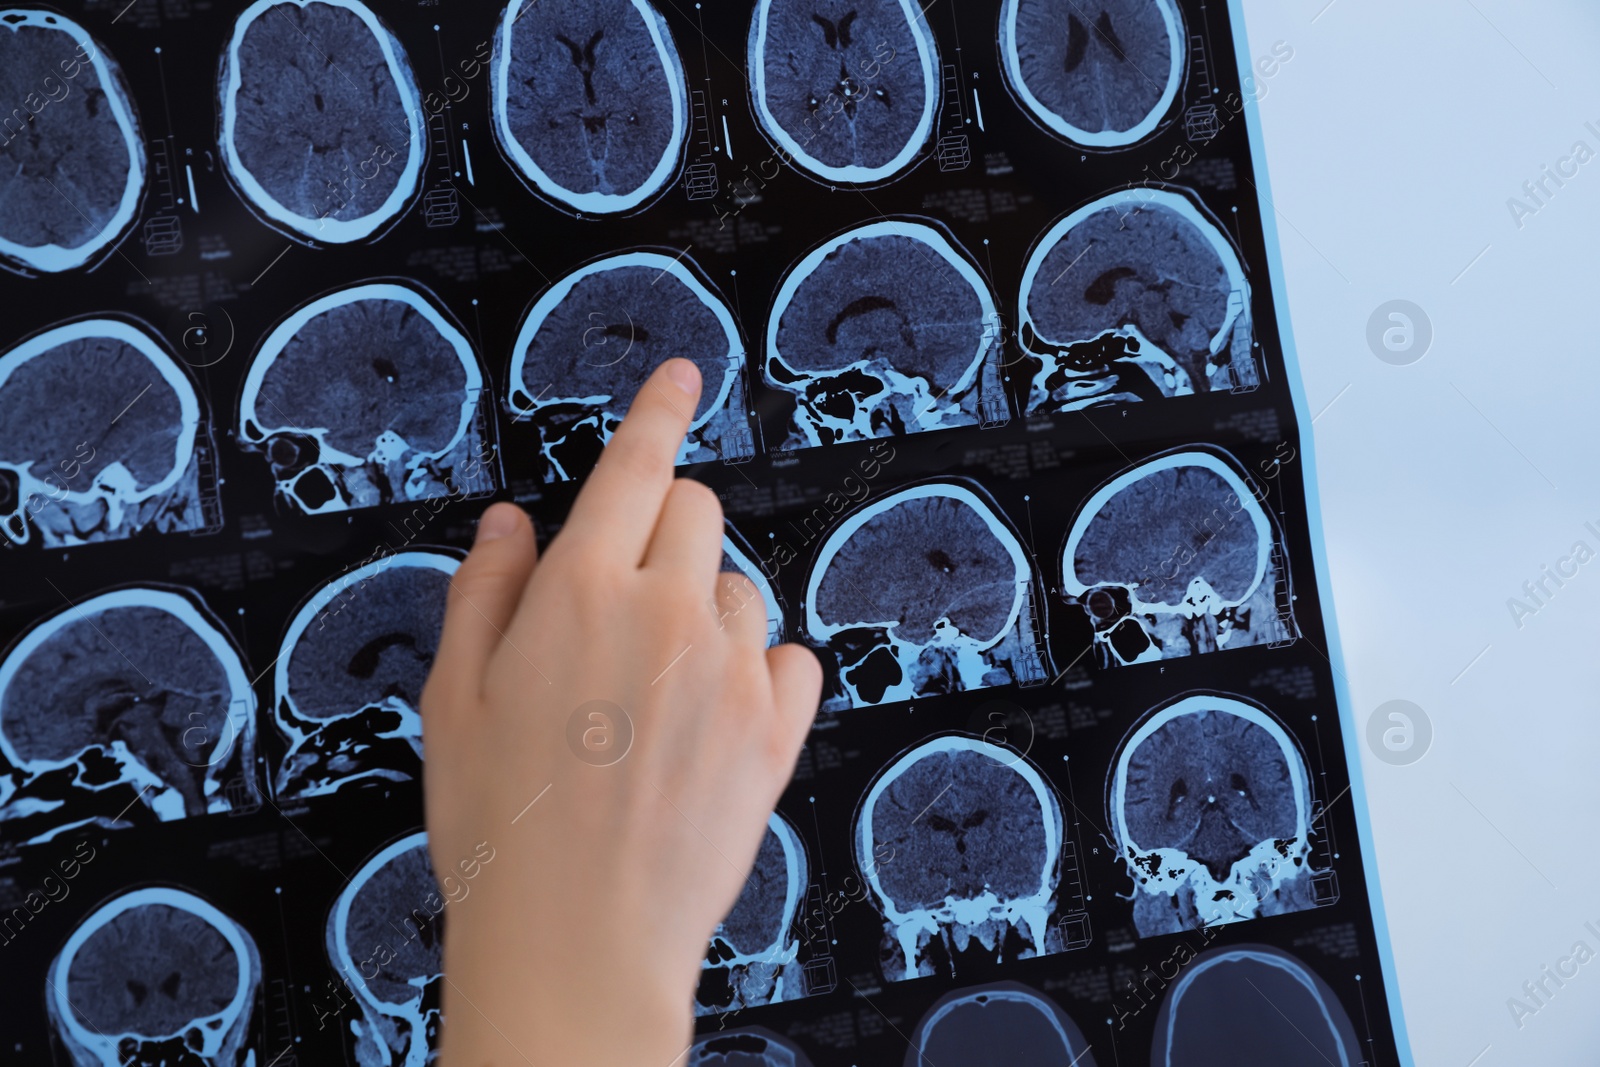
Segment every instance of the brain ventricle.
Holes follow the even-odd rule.
[[[193,1022],[223,1013],[237,993],[241,982],[240,963],[234,948],[217,928],[191,912],[167,904],[151,903],[126,909],[90,934],[78,951],[66,980],[70,1006],[83,1025],[105,1035],[130,1033],[151,1038],[180,1033]]]

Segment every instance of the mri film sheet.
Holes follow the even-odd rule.
[[[724,508],[716,621],[810,649],[825,677],[815,725],[750,857],[751,873],[703,946],[685,1062],[706,1067],[1063,1067],[1264,1062],[1408,1065],[1324,572],[1311,457],[1252,97],[1295,48],[1245,37],[1235,4],[1193,0],[538,0],[399,5],[360,0],[245,0],[233,5],[65,2],[0,9],[0,616],[0,945],[15,1009],[0,1013],[7,1064],[427,1065],[438,1059],[446,937],[462,901],[504,876],[505,837],[542,819],[543,800],[460,856],[430,852],[423,814],[431,738],[420,709],[456,572],[489,501],[520,504],[547,546],[652,372],[680,356],[701,370],[674,471],[713,488]],[[578,763],[631,758],[609,711],[549,743]]]

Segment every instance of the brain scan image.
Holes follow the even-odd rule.
[[[1016,982],[1003,982],[955,991],[941,998],[914,1029],[903,1067],[936,1067],[943,1064],[956,1064],[962,1067],[1095,1067],[1095,1057],[1077,1025],[1049,997]]]
[[[1062,951],[1062,936],[1050,919],[1056,905],[1063,827],[1060,805],[1053,790],[1020,753],[963,735],[947,735],[925,742],[898,758],[879,774],[856,812],[853,841],[857,863],[884,922],[880,961],[885,980],[893,982],[938,974],[955,975],[959,959],[969,956],[994,962],[1033,958]]]
[[[1184,76],[1185,34],[1174,0],[1098,0],[1083,5],[1072,0],[1004,0],[1000,20],[1001,67],[1009,88],[1032,118],[1050,132],[1078,146],[1103,149],[1126,147],[1143,139],[1157,128],[1178,96]]]
[[[737,610],[760,610],[764,612],[767,622],[768,648],[783,643],[785,636],[785,622],[782,603],[778,593],[759,562],[759,558],[748,542],[731,524],[726,524],[723,542],[723,554],[720,570],[727,573],[739,573],[750,579],[755,586],[760,599],[760,604],[741,605]]]
[[[247,372],[240,402],[240,444],[264,454],[271,466],[278,495],[297,511],[315,514],[447,496],[475,496],[493,491],[496,479],[480,417],[484,377],[469,342],[428,295],[406,283],[365,283],[335,291],[294,310],[261,344]]]
[[[239,923],[190,892],[158,885],[125,892],[97,909],[77,926],[49,967],[45,995],[50,1024],[73,1067],[126,1067],[133,1064],[207,1065],[247,1067],[258,1062],[251,1040],[252,1017],[262,980],[262,963],[255,940]]]
[[[431,551],[405,551],[350,570],[317,590],[292,620],[275,664],[276,723],[289,746],[276,772],[273,791],[280,800],[326,795],[356,783],[377,784],[421,780],[422,734],[418,705],[422,688],[436,652],[450,580],[458,565],[457,556]]]
[[[725,1013],[749,1007],[797,999],[807,995],[802,965],[798,961],[800,943],[794,927],[810,884],[808,860],[803,842],[785,818],[773,813],[750,874],[734,906],[713,933],[693,1008],[696,1016]]]
[[[934,481],[903,489],[862,506],[837,526],[824,541],[810,572],[804,609],[807,638],[835,658],[838,680],[823,702],[824,710],[842,710],[1013,683],[1030,684],[1048,677],[1036,633],[1038,592],[1032,564],[1016,535],[992,505],[971,488],[951,481]]]
[[[191,379],[152,335],[119,320],[92,318],[48,329],[0,355],[0,529],[12,543],[28,543],[36,532],[43,546],[55,548],[127,538],[139,533],[197,531],[208,527],[204,504],[214,502],[209,488],[202,490],[200,451],[211,447],[209,424]]]
[[[258,0],[243,9],[225,46],[219,84],[220,142],[224,171],[247,205],[267,223],[298,240],[334,244],[375,238],[396,221],[417,195],[426,154],[420,93],[402,45],[360,0]]]
[[[0,824],[7,840],[36,844],[80,825],[111,829],[249,808],[260,803],[254,779],[255,699],[243,662],[221,625],[189,596],[163,589],[131,586],[76,602],[38,624],[16,642],[0,663],[0,754],[10,766],[0,783]]]
[[[806,174],[829,184],[877,185],[898,175],[918,160],[929,140],[939,102],[941,65],[935,42],[920,6],[908,0],[759,0],[753,16],[748,45],[748,76],[752,105],[760,128],[778,150]]]
[[[999,315],[983,277],[942,232],[920,222],[883,221],[851,230],[816,247],[793,268],[780,286],[768,323],[763,374],[768,387],[793,396],[794,410],[783,447],[794,448],[980,424],[980,403],[1005,405],[1000,375]]]
[[[1356,1067],[1369,1062],[1349,1017],[1332,988],[1295,956],[1267,945],[1242,945],[1203,952],[1192,959],[1169,989],[1158,1013],[1150,1067],[1233,1067],[1238,1064],[1309,1064]]]
[[[1068,603],[1083,609],[1093,626],[1093,640],[1101,666],[1140,663],[1234,648],[1285,643],[1296,638],[1287,573],[1273,522],[1232,463],[1213,451],[1179,450],[1139,463],[1100,487],[1079,510],[1066,541],[1062,559],[1062,591]]]
[[[54,273],[92,265],[125,237],[138,215],[149,171],[138,116],[117,64],[81,26],[62,15],[39,9],[0,9],[0,98],[9,102],[0,136],[0,263],[24,274]]]
[[[354,1043],[355,1062],[363,1067],[425,1067],[436,1062],[441,1016],[439,1005],[443,981],[442,946],[444,898],[439,894],[428,853],[426,833],[414,833],[387,846],[359,869],[336,899],[325,928],[325,946],[331,966],[341,976],[355,998],[361,1017],[346,1024]]]
[[[542,197],[561,209],[586,216],[626,214],[645,206],[674,182],[682,161],[690,123],[688,90],[683,66],[666,21],[648,0],[513,0],[503,11],[491,60],[493,128],[497,143],[520,177]]]
[[[1124,741],[1110,781],[1109,821],[1120,856],[1134,880],[1133,919],[1140,936],[1172,933],[1315,907],[1308,863],[1311,813],[1310,774],[1300,749],[1274,717],[1259,707],[1236,698],[1204,694],[1182,698],[1150,714]]]
[[[678,463],[747,458],[753,453],[741,373],[745,350],[738,327],[724,302],[700,279],[698,269],[685,257],[635,250],[598,259],[561,278],[538,298],[525,317],[513,349],[507,406],[515,422],[530,421],[538,432],[547,481],[565,481],[580,475],[592,465],[622,419],[633,396],[658,365],[673,357],[689,358],[699,366],[704,384]]]
[[[1038,240],[1027,262],[1019,296],[1019,339],[1025,353],[1023,366],[1033,368],[1026,405],[1027,411],[1066,411],[1175,396],[1249,389],[1260,383],[1253,348],[1249,287],[1238,253],[1216,223],[1183,193],[1137,188],[1106,196],[1069,214]]]
[[[784,1038],[757,1026],[698,1036],[688,1051],[683,1067],[812,1067],[811,1062],[802,1050]]]

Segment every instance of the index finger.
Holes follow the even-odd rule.
[[[675,461],[692,421],[701,390],[701,373],[692,361],[676,357],[661,364],[639,390],[626,415],[574,503],[562,535],[574,529],[573,537],[585,544],[598,546],[602,555],[624,557],[635,567],[641,563],[674,478]]]

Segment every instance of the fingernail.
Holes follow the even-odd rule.
[[[475,546],[508,536],[515,532],[520,521],[514,509],[516,505],[493,505],[481,516],[477,526],[474,541]]]
[[[686,395],[694,396],[698,394],[701,384],[701,376],[697,366],[690,359],[674,358],[665,364],[666,374]]]

